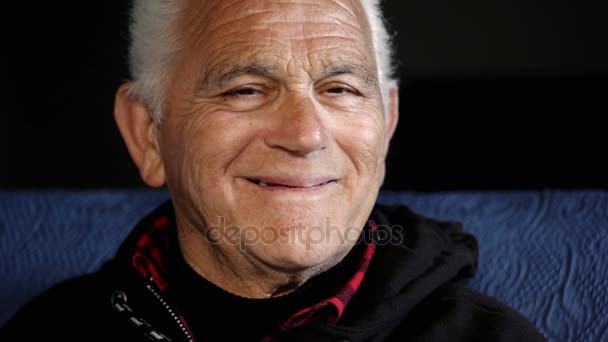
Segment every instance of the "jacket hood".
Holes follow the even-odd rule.
[[[377,225],[374,237],[376,249],[364,279],[355,295],[348,304],[343,315],[335,324],[313,323],[285,331],[281,340],[293,341],[320,340],[319,336],[356,336],[361,340],[381,340],[391,334],[411,312],[419,304],[433,292],[444,286],[473,276],[477,270],[478,250],[477,240],[471,235],[463,232],[460,223],[439,221],[421,216],[404,206],[384,206],[376,205],[370,218]],[[131,274],[138,259],[133,257],[145,228],[155,224],[155,215],[150,215],[141,222],[121,247],[117,260],[131,260],[127,263]],[[166,212],[173,212],[170,201],[157,209]],[[152,265],[162,272],[162,265],[156,265],[152,260]],[[154,274],[150,274],[151,282],[156,278]],[[163,284],[155,281],[162,290]]]
[[[333,326],[319,325],[312,328],[311,332],[321,335],[338,336],[342,335],[357,336],[362,340],[381,340],[392,333],[401,322],[431,293],[442,287],[473,276],[476,272],[478,259],[478,243],[472,235],[463,232],[461,223],[432,220],[416,214],[404,206],[387,207],[376,205],[371,218],[376,221],[380,230],[385,230],[384,236],[390,237],[379,243],[365,280],[350,304],[343,319]]]

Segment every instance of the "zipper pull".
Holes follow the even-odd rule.
[[[113,293],[111,297],[111,303],[114,309],[119,312],[122,313],[133,313],[133,310],[128,306],[126,293],[122,291],[118,290]]]
[[[140,317],[139,318],[127,303],[127,296],[125,292],[118,290],[112,293],[111,300],[112,307],[135,328],[140,330],[150,341],[171,342],[173,341],[161,333],[153,329],[147,321]]]

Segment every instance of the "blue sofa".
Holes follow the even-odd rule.
[[[532,321],[550,341],[608,341],[608,190],[569,191],[544,190],[539,191],[490,192],[381,193],[380,203],[402,203],[421,213],[435,218],[460,221],[468,231],[476,235],[480,243],[480,263],[478,275],[469,282],[473,287],[498,298],[520,311]],[[74,275],[95,271],[104,261],[112,256],[138,219],[168,197],[165,191],[144,190],[107,191],[106,190],[76,192],[56,191],[0,192],[0,314],[0,325],[6,321],[20,306],[51,285]]]

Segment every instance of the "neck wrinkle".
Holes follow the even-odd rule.
[[[186,224],[176,216],[177,234],[179,247],[185,261],[197,274],[216,286],[239,297],[261,299],[283,296],[296,290],[317,273],[313,270],[296,271],[292,273],[282,270],[274,270],[247,253],[221,243],[212,245],[201,231]]]

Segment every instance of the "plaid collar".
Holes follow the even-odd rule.
[[[171,215],[161,212],[152,221],[152,225],[145,227],[144,231],[136,241],[136,246],[132,258],[133,265],[140,275],[146,280],[151,280],[163,294],[167,288],[167,265],[169,265],[170,247],[170,238],[172,231],[176,227]],[[361,285],[376,249],[376,244],[361,238],[358,243],[367,243],[366,249],[357,264],[356,269],[346,284],[333,296],[295,313],[281,324],[278,329],[277,334],[293,328],[301,326],[311,322],[324,322],[328,324],[334,324],[341,318],[346,307]],[[371,218],[366,228],[368,234],[377,232],[377,224]],[[263,341],[269,341],[276,340],[272,335],[263,339]],[[185,324],[185,319],[180,317]]]

